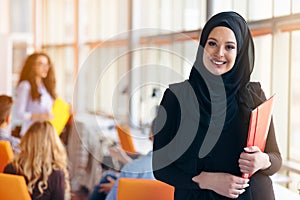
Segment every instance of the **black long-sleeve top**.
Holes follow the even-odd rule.
[[[238,164],[238,160],[241,153],[246,145],[247,134],[242,134],[233,130],[228,132],[232,135],[228,135],[226,132],[221,134],[216,144],[209,154],[203,158],[199,158],[198,154],[201,143],[198,141],[203,141],[203,135],[198,130],[195,136],[187,136],[187,138],[195,138],[188,144],[184,144],[185,139],[184,135],[189,133],[180,134],[179,138],[163,154],[155,152],[170,145],[179,132],[179,124],[185,123],[190,120],[195,120],[196,115],[189,114],[198,109],[194,104],[193,101],[197,102],[196,98],[192,97],[188,91],[182,89],[179,93],[180,97],[185,95],[184,99],[195,99],[187,103],[188,107],[183,108],[177,97],[178,93],[174,94],[170,89],[166,89],[160,105],[163,111],[158,113],[158,119],[161,124],[161,129],[155,134],[153,150],[153,166],[154,174],[157,179],[167,183],[175,187],[175,199],[229,199],[209,190],[201,190],[198,185],[192,181],[192,177],[199,175],[202,171],[211,172],[223,172],[235,175],[242,176]],[[273,194],[272,184],[268,176],[273,174],[280,169],[282,160],[276,140],[273,122],[271,121],[270,127],[266,143],[265,152],[269,155],[271,166],[267,169],[258,171],[250,178],[250,185],[244,194],[240,195],[238,199],[254,200],[270,198]],[[235,126],[238,123],[249,123],[249,120],[245,121],[239,112],[237,113],[232,122]],[[256,95],[262,101],[266,99],[263,91],[258,83],[252,83],[252,85],[259,85],[259,90],[256,89]],[[178,154],[179,155],[177,159],[172,156],[178,152],[183,151],[182,155]],[[176,148],[188,146],[186,150]],[[156,163],[166,163],[163,167]],[[189,109],[190,111],[182,112],[183,109]],[[164,115],[167,117],[160,117],[159,115]],[[258,194],[263,196],[257,197]],[[260,102],[256,102],[257,106]],[[261,190],[264,194],[260,193]]]

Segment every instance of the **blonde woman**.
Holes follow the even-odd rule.
[[[60,200],[69,199],[69,193],[70,189],[69,182],[69,175],[67,169],[67,155],[64,147],[53,126],[48,121],[37,121],[31,125],[24,136],[22,137],[20,147],[21,152],[14,159],[11,163],[7,165],[4,171],[6,173],[22,175],[25,177],[29,192],[33,200],[37,199],[40,200]]]

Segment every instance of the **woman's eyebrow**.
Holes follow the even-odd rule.
[[[236,45],[236,42],[232,41],[227,41],[224,43],[229,44],[227,43],[232,44]],[[213,40],[217,42],[218,40],[212,37],[210,37],[206,40]]]

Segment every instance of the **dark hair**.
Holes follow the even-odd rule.
[[[13,102],[13,101],[12,97],[5,95],[0,95],[0,125],[3,124],[3,123],[10,114],[11,113],[11,109]]]
[[[23,65],[18,84],[23,81],[25,80],[29,82],[31,87],[31,96],[32,100],[40,100],[41,96],[42,95],[38,92],[38,88],[35,79],[35,70],[32,68],[34,67],[39,56],[43,56],[47,58],[50,67],[46,78],[42,79],[43,83],[45,86],[47,90],[54,100],[56,96],[55,91],[56,82],[54,72],[53,66],[49,56],[46,54],[42,52],[37,52],[28,56]]]

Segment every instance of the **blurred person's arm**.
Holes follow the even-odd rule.
[[[31,118],[31,113],[26,111],[26,106],[29,101],[30,97],[30,92],[31,88],[29,83],[26,81],[24,81],[20,83],[17,88],[17,94],[15,103],[14,107],[14,113],[17,120],[30,120]]]
[[[30,95],[31,90],[31,86],[30,85],[27,81],[24,81],[20,83],[17,88],[17,97],[15,103],[15,107],[14,111],[16,119],[19,120],[48,120],[52,119],[53,116],[52,113],[47,113],[49,112],[43,113],[34,113],[27,111],[26,112],[26,107],[30,99],[31,93]]]

